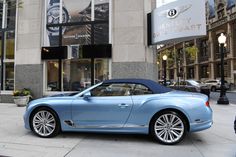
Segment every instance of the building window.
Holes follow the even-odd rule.
[[[208,41],[207,40],[203,40],[202,42],[201,40],[200,51],[201,57],[208,57]]]
[[[106,56],[103,58],[97,57],[103,53],[99,50],[93,50],[90,54],[86,55],[80,48],[86,45],[105,45],[109,44],[109,24],[110,0],[60,0],[47,0],[48,2],[46,8],[46,17],[47,25],[46,23],[44,46],[68,46],[69,49],[68,58],[62,61],[48,60],[46,63],[47,74],[46,72],[47,79],[46,86],[47,91],[78,91],[109,78],[109,69],[110,57]],[[60,14],[60,8],[62,8],[62,14]]]
[[[183,48],[179,48],[181,49],[177,49],[177,60],[180,64],[181,66],[183,64],[184,60]]]
[[[91,86],[91,60],[89,59],[69,59],[63,61],[63,84],[62,82],[63,91],[80,91]],[[47,91],[58,91],[59,89],[59,75],[58,71],[59,65],[58,61],[47,61]],[[98,83],[104,80],[108,79],[109,71],[109,59],[95,59],[94,65],[95,69],[95,83]]]
[[[209,69],[208,65],[205,65],[201,66],[201,73],[200,74],[201,78],[209,78]]]
[[[48,0],[46,15],[47,26],[45,36],[46,34],[45,41],[45,46],[49,45],[52,46],[77,44],[81,45],[90,44],[104,44],[109,42],[109,6],[110,0],[86,0],[88,1],[80,0],[62,0],[60,4],[60,0]],[[62,14],[60,14],[60,5],[62,5]],[[63,41],[60,44],[60,38]]]
[[[194,79],[194,67],[190,67],[189,69],[188,67],[188,71],[187,78],[190,79]]]
[[[174,79],[174,69],[170,69],[169,72],[169,77],[170,81],[172,79]]]
[[[224,17],[225,17],[225,13],[224,4],[220,3],[217,8],[217,11],[218,19],[220,19]]]
[[[221,76],[221,65],[222,64],[218,63],[216,65],[216,77],[220,78]],[[228,66],[227,62],[224,62],[224,77],[228,77]]]
[[[199,55],[200,53],[199,58],[199,62],[209,61],[208,60],[209,58],[208,45],[209,47],[208,42],[207,40],[202,40],[200,43],[200,50]]]
[[[1,86],[1,90],[14,90],[14,68],[15,48],[15,36],[16,10],[17,4],[16,0],[2,0],[4,1],[0,1],[0,48],[0,60],[1,58],[0,65],[0,75],[1,83],[0,81]]]

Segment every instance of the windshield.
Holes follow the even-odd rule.
[[[189,83],[195,86],[198,86],[199,84],[197,81],[193,80],[188,80]]]
[[[197,83],[202,84],[204,83],[200,81],[196,81]]]
[[[102,84],[104,82],[99,82],[101,83],[97,83],[97,84],[90,87],[82,91],[77,94],[80,98],[81,97],[86,93],[92,89]]]

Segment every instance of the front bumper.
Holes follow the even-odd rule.
[[[30,130],[29,120],[29,116],[28,115],[26,111],[23,117],[24,120],[24,124],[25,128]]]

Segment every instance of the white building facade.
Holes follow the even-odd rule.
[[[12,102],[12,92],[18,89],[27,88],[31,90],[34,98],[66,91],[79,91],[91,85],[106,79],[117,78],[145,78],[157,80],[156,51],[156,47],[147,45],[147,15],[152,9],[156,7],[156,2],[152,0],[50,0],[0,0],[1,43],[1,49],[0,53],[1,61],[1,102]],[[53,49],[58,47],[66,49]]]

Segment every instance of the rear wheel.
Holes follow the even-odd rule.
[[[179,113],[172,111],[165,111],[155,116],[152,121],[150,126],[151,128],[150,132],[154,139],[163,144],[171,145],[176,144],[183,140],[184,136],[186,135],[187,129],[187,125],[185,120]]]
[[[51,137],[55,136],[59,133],[60,129],[60,125],[58,116],[55,113],[55,112],[48,108],[42,107],[44,108],[41,108],[32,113],[32,115],[30,119],[30,126],[33,132],[37,135],[41,137]]]

